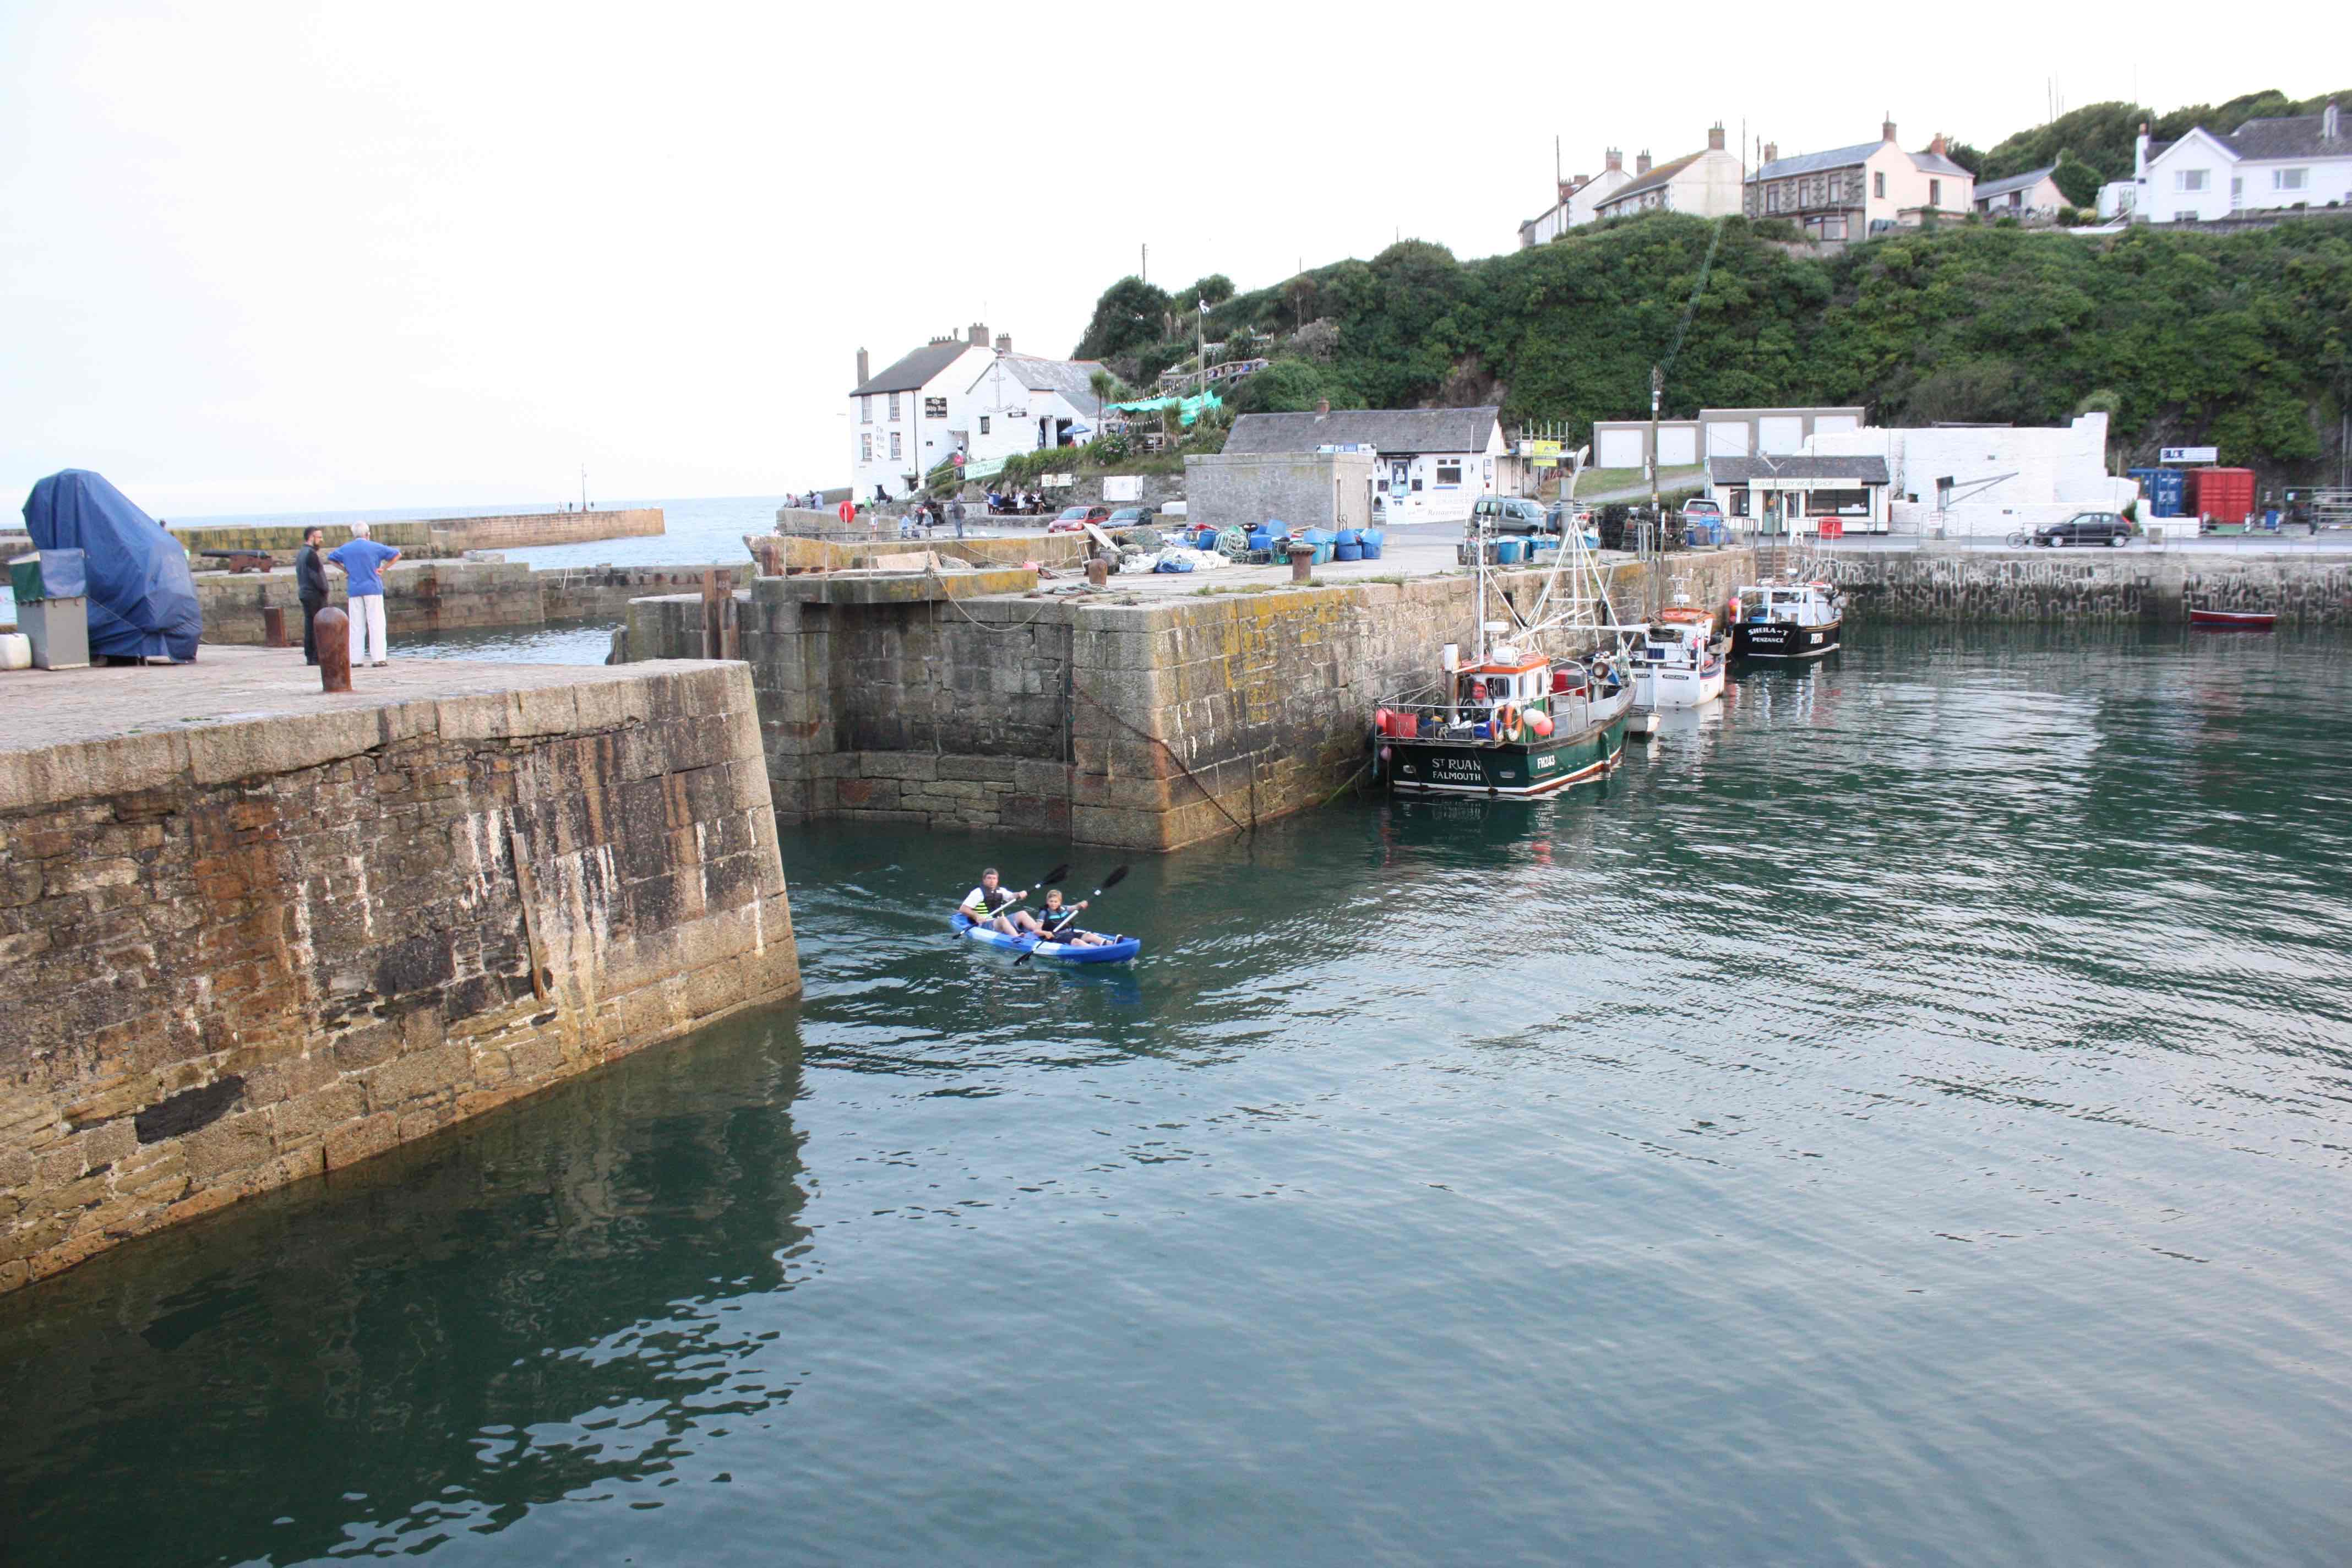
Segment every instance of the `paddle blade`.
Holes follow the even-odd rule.
[[[1037,886],[1042,888],[1061,882],[1067,878],[1070,868],[1067,863],[1057,867],[1038,880]]]
[[[1096,889],[1097,895],[1116,886],[1128,876],[1129,868],[1125,865],[1120,865],[1113,869],[1105,879],[1100,887]]]

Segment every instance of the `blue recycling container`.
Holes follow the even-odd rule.
[[[1359,561],[1363,559],[1364,552],[1361,542],[1344,541],[1333,546],[1336,560],[1343,562]]]
[[[1259,529],[1249,533],[1247,537],[1247,548],[1254,552],[1264,552],[1272,550],[1273,536],[1268,530]]]
[[[1496,546],[1496,559],[1497,564],[1517,564],[1521,561],[1523,546],[1520,541],[1514,539],[1497,540]]]
[[[1363,531],[1362,537],[1363,560],[1380,560],[1381,546],[1384,542],[1384,531],[1375,529]]]

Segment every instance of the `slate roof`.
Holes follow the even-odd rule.
[[[2005,195],[2011,192],[2029,189],[2054,172],[2055,164],[1994,181],[1978,184],[1974,188],[1974,197],[1979,202]]]
[[[2339,134],[2332,142],[2323,138],[2324,112],[2308,115],[2249,120],[2228,135],[2201,125],[2196,128],[2242,160],[2328,159],[2352,157],[2352,132],[2339,115]],[[2179,144],[2179,141],[2150,143],[2147,157],[2151,164]]]
[[[2352,138],[2341,131],[2332,142],[2322,138],[2323,114],[2250,120],[2224,139],[2242,158],[2258,160],[2352,157]]]
[[[1326,416],[1310,412],[1244,414],[1234,423],[1223,449],[1227,453],[1311,453],[1324,445],[1369,444],[1383,454],[1486,452],[1499,414],[1499,406],[1422,410],[1334,410]]]
[[[973,345],[962,338],[929,343],[906,355],[854,389],[851,395],[916,390],[923,386]]]
[[[1769,180],[1849,166],[1862,163],[1886,144],[1883,141],[1779,159],[1760,166],[1750,175],[1750,180]]]
[[[1792,455],[1779,458],[1734,456],[1720,456],[1708,458],[1709,479],[1715,483],[1742,483],[1762,479],[1847,479],[1864,484],[1886,484],[1891,481],[1885,458],[1877,456],[1835,457]]]
[[[1863,163],[1886,144],[1883,141],[1782,158],[1759,167],[1749,177],[1750,181],[1774,180],[1796,175],[1852,166]],[[1906,153],[1921,173],[1969,178],[1969,171],[1948,158],[1927,149]]]
[[[1006,354],[999,360],[1026,389],[1058,393],[1070,404],[1092,418],[1101,412],[1089,381],[1093,372],[1102,368],[1098,362],[1060,361],[1032,356]],[[986,375],[989,367],[983,367],[974,384]]]
[[[1696,161],[1703,154],[1695,153],[1662,164],[1655,164],[1648,174],[1637,177],[1603,198],[1596,205],[1596,209],[1614,205],[1622,200],[1664,185],[1676,174]]]

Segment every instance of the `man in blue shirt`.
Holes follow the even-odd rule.
[[[327,559],[345,573],[352,625],[351,665],[383,667],[389,662],[381,572],[400,557],[400,550],[371,541],[365,521],[350,525],[353,538],[329,553]]]

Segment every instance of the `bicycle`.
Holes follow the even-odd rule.
[[[2021,530],[2011,532],[2007,537],[2007,546],[2011,549],[2026,549],[2032,544],[2032,537],[2024,531]]]

